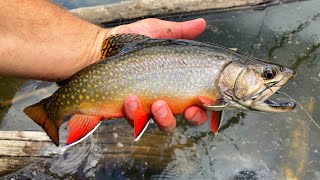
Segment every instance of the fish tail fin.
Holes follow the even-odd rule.
[[[56,146],[59,146],[59,140],[58,127],[56,123],[50,119],[49,118],[45,109],[44,106],[47,103],[48,99],[48,98],[45,99],[33,105],[27,107],[22,111],[27,115],[35,122],[44,129],[48,136],[49,136]]]

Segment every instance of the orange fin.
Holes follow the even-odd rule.
[[[220,127],[221,122],[223,117],[223,111],[211,111],[210,114],[210,126],[211,130],[215,135],[217,134]]]
[[[70,119],[67,124],[68,132],[69,133],[67,139],[66,145],[73,145],[79,142],[80,142],[96,130],[96,128],[100,125],[102,118],[101,116],[91,116],[87,115],[75,114]]]
[[[58,129],[60,125],[60,123],[56,121],[54,121],[50,119],[49,118],[46,111],[44,107],[49,100],[49,98],[47,98],[33,105],[27,107],[22,111],[27,115],[35,122],[44,129],[48,136],[49,136],[56,146],[59,146],[59,138]]]
[[[149,124],[149,118],[148,116],[142,107],[141,105],[140,108],[139,106],[135,112],[134,123],[134,141],[138,141],[144,132],[147,128]]]

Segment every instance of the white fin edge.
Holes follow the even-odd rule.
[[[221,113],[220,118],[220,122],[218,128],[217,133],[214,133],[215,137],[219,132],[219,130],[221,126],[224,115],[224,111],[221,111],[220,115]]]
[[[77,144],[81,142],[89,136],[101,125],[102,121],[100,122],[90,131],[88,132],[90,133],[88,133],[83,137],[77,141],[74,142],[70,144],[65,146],[66,149]]]
[[[140,133],[134,140],[134,142],[135,142],[139,141],[141,137],[147,128],[150,122],[150,119],[146,124],[143,129]]]

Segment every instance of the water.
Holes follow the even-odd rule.
[[[54,0],[55,3],[64,7],[68,9],[72,9],[80,7],[84,7],[93,6],[109,4],[116,3],[123,1],[125,0]]]
[[[14,174],[10,177],[43,177],[49,179],[60,178],[133,179],[280,179],[320,179],[320,146],[319,139],[320,131],[310,120],[307,114],[298,107],[293,112],[281,114],[260,113],[247,111],[228,111],[219,134],[215,136],[210,132],[208,124],[197,127],[191,126],[180,119],[176,131],[170,135],[161,134],[152,126],[144,135],[139,143],[132,145],[132,130],[124,120],[120,120],[106,123],[84,142],[67,150],[64,155],[37,162]],[[207,20],[208,26],[204,34],[199,37],[199,41],[213,42],[226,47],[237,48],[240,52],[286,65],[295,69],[298,75],[280,90],[285,92],[303,105],[318,124],[320,123],[319,113],[320,99],[320,55],[320,16],[319,11],[320,1],[314,1],[299,2],[271,7],[260,11],[246,11],[201,15]],[[44,82],[30,81],[25,84],[20,80],[14,80],[5,78],[0,80],[2,87],[9,87],[4,91],[0,91],[0,99],[4,100],[32,90],[38,90],[36,94],[7,108],[2,108],[0,117],[3,117],[0,126],[0,130],[40,130],[36,125],[32,124],[28,118],[22,114],[22,107],[37,101],[54,91],[55,86]],[[195,18],[195,16],[171,19],[180,21]]]

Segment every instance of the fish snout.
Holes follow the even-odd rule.
[[[290,77],[288,78],[289,80],[294,78],[296,74],[297,73],[293,70],[289,68],[285,67],[281,67],[280,69],[282,73],[286,74],[286,76]]]

